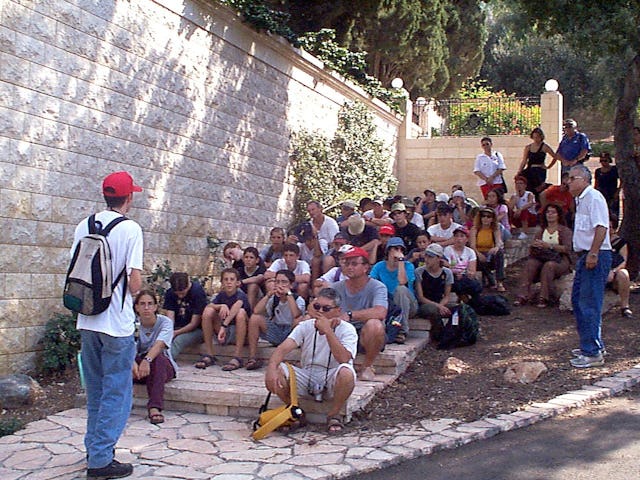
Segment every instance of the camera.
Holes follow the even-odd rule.
[[[318,402],[322,402],[323,398],[323,396],[324,386],[320,383],[314,383],[310,385],[309,384],[308,393],[312,396],[313,396],[315,401]]]

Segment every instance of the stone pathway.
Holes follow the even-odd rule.
[[[521,410],[464,424],[454,419],[428,420],[378,432],[367,431],[336,436],[304,431],[289,435],[273,434],[258,443],[250,440],[251,427],[250,422],[229,417],[165,411],[166,423],[156,426],[149,424],[143,410],[135,409],[125,432],[117,446],[117,459],[135,464],[132,478],[175,479],[236,479],[313,480],[339,478],[386,466],[442,449],[453,448],[474,441],[488,438],[501,432],[523,427],[602,398],[617,394],[640,383],[640,364],[631,369],[559,396],[545,403],[536,403]],[[3,480],[70,479],[85,478],[86,470],[83,436],[86,414],[83,409],[71,409],[30,424],[16,434],[0,438],[0,476]]]

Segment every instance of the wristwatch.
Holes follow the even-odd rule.
[[[293,296],[293,292],[289,291],[288,290],[287,296]]]
[[[145,359],[144,360],[148,362],[149,364],[152,363],[153,359],[151,357],[147,356],[143,358]]]
[[[347,314],[349,318],[349,321],[352,322],[353,318],[353,314],[351,310],[347,311]]]

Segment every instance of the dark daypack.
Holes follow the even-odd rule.
[[[482,315],[505,316],[511,313],[508,300],[503,295],[480,295],[470,299],[469,304],[471,305],[478,315]]]
[[[402,317],[402,311],[400,307],[394,303],[391,296],[388,297],[388,308],[385,320],[385,335],[386,343],[389,344],[394,343],[398,335],[402,329],[401,319]]]
[[[476,343],[479,332],[479,322],[476,313],[472,307],[462,302],[452,313],[452,318],[446,319],[447,323],[444,326],[437,347],[439,349],[448,349],[472,345]]]
[[[103,228],[101,222],[96,222],[94,214],[88,218],[88,228],[89,234],[79,240],[75,247],[67,274],[63,294],[64,306],[73,312],[88,315],[96,315],[105,311],[110,305],[112,294],[122,277],[124,277],[124,292],[127,287],[126,266],[112,282],[112,262],[111,251],[106,238],[115,226],[128,219],[123,216],[116,218]],[[123,306],[125,296],[123,293]]]

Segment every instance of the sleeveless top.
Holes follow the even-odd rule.
[[[477,231],[476,242],[476,246],[477,250],[483,253],[488,251],[495,246],[494,237],[494,233],[492,229],[486,228],[482,228]]]
[[[527,166],[530,167],[533,165],[544,165],[546,157],[546,153],[543,149],[545,145],[543,141],[538,151],[534,152],[529,149],[528,156]]]
[[[559,245],[559,232],[557,229],[555,232],[551,233],[546,229],[545,229],[542,234],[542,241],[552,245]]]
[[[533,193],[529,191],[525,191],[522,196],[519,196],[517,192],[514,193],[513,196],[516,197],[516,206],[518,209],[522,209],[522,207],[528,203],[528,201],[529,195],[533,195]],[[537,214],[534,204],[527,209],[531,214]]]

